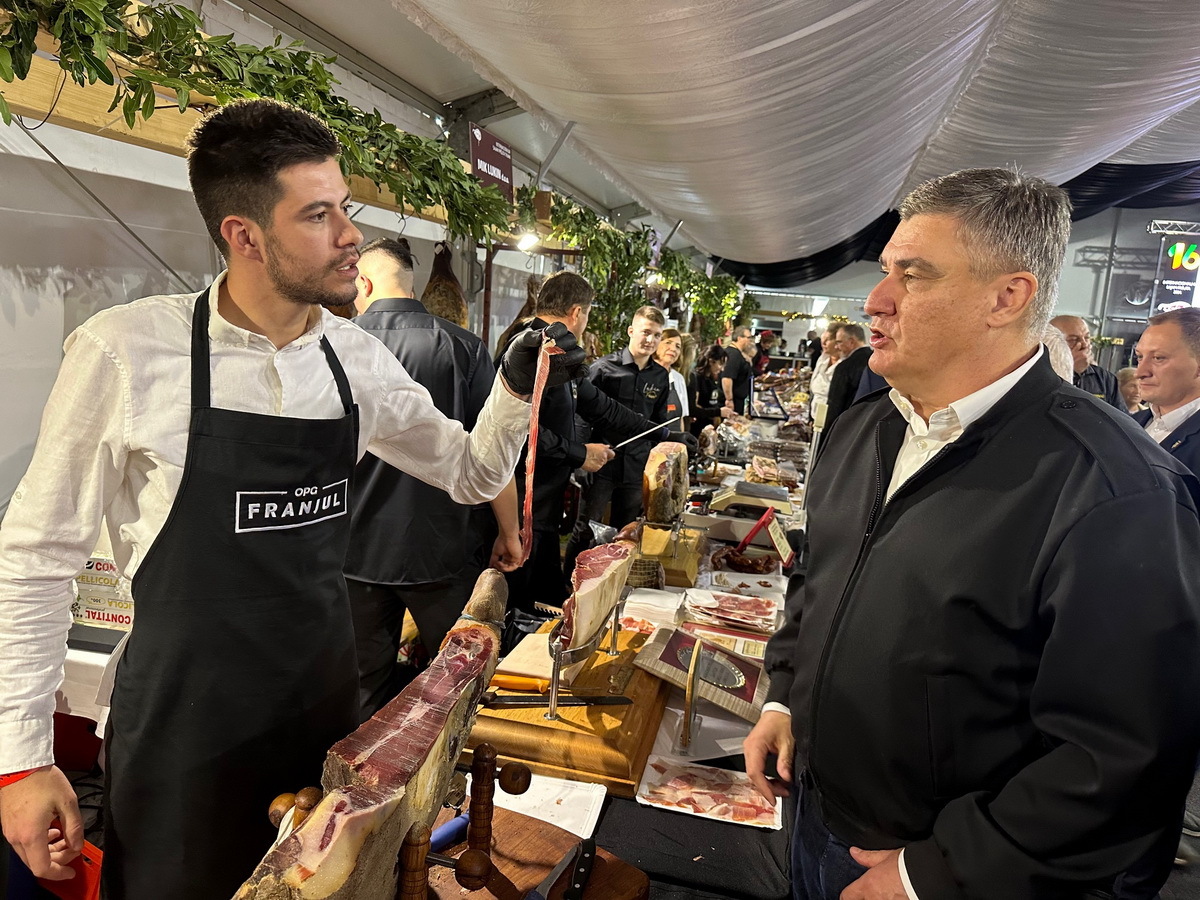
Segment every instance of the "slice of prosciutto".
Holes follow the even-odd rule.
[[[498,660],[499,634],[508,596],[504,575],[491,568],[482,573],[465,610],[427,670],[365,724],[329,749],[321,782],[326,794],[299,827],[269,851],[236,895],[236,900],[393,900],[397,882],[396,858],[406,833],[415,822],[431,824],[441,806],[452,771],[472,727],[479,702]]]

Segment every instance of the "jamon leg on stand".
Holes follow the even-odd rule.
[[[507,600],[507,585],[500,572],[489,568],[480,577],[463,616],[448,634],[431,666],[375,716],[329,750],[322,779],[325,795],[296,831],[270,850],[236,895],[236,900],[393,900],[397,882],[396,858],[406,834],[415,822],[432,823],[441,805],[454,765],[472,727],[480,700],[497,662],[500,630]]]

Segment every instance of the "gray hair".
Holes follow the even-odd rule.
[[[919,215],[949,215],[960,221],[959,232],[967,246],[973,276],[988,279],[1007,272],[1029,271],[1036,277],[1038,286],[1025,318],[1028,334],[1035,339],[1041,337],[1057,300],[1059,276],[1070,232],[1071,202],[1065,190],[1042,179],[1001,168],[967,169],[928,181],[914,189],[899,206],[902,220]]]
[[[1070,384],[1074,379],[1074,363],[1071,349],[1062,333],[1057,327],[1048,324],[1044,328],[1040,337],[1041,342],[1046,346],[1050,362],[1053,369],[1063,380]]]
[[[865,329],[861,325],[854,323],[843,323],[838,326],[838,332],[849,337],[853,340],[859,343],[866,343],[866,334]]]

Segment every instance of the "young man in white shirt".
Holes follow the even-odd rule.
[[[189,140],[189,174],[198,207],[229,267],[201,294],[152,297],[100,312],[70,336],[29,470],[15,492],[0,532],[0,815],[6,839],[37,876],[63,880],[82,845],[82,825],[72,787],[52,762],[52,718],[70,621],[70,584],[94,546],[104,516],[118,565],[132,583],[135,625],[119,651],[107,733],[104,886],[109,897],[214,900],[231,896],[269,845],[273,832],[262,811],[275,793],[318,781],[325,750],[356,726],[357,670],[342,566],[349,534],[348,484],[356,462],[367,450],[468,504],[490,500],[507,484],[528,429],[529,403],[541,334],[511,350],[472,432],[441,414],[383,343],[324,308],[353,301],[361,234],[349,218],[350,195],[337,161],[338,143],[329,129],[309,114],[272,100],[230,103],[200,122]],[[551,373],[552,381],[578,376],[582,353],[569,335],[558,335],[568,359]]]
[[[858,402],[840,417],[811,472],[803,584],[788,599],[788,620],[768,645],[769,703],[744,745],[749,775],[766,797],[801,785],[793,843],[793,896],[798,900],[955,900],[968,896],[1051,898],[1105,888],[1159,839],[1184,802],[1200,738],[1200,653],[1200,534],[1195,477],[1138,433],[1135,423],[1055,375],[1038,340],[1049,319],[1071,222],[1067,194],[1046,182],[999,168],[958,172],[919,186],[901,205],[901,222],[881,255],[883,278],[869,296],[871,367],[894,387]],[[764,777],[766,755],[775,754],[783,783]]]

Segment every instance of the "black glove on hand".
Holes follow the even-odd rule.
[[[556,322],[548,326],[544,331],[531,329],[522,332],[510,344],[501,361],[501,374],[510,389],[516,394],[525,395],[532,394],[539,356],[544,337],[553,339],[563,353],[551,354],[546,386],[553,386],[580,379],[586,374],[587,368],[584,362],[585,352],[578,344],[573,334],[561,323]]]
[[[687,449],[689,459],[694,459],[699,453],[699,444],[698,440],[694,435],[684,432],[671,432],[667,439],[673,441],[683,443]]]

